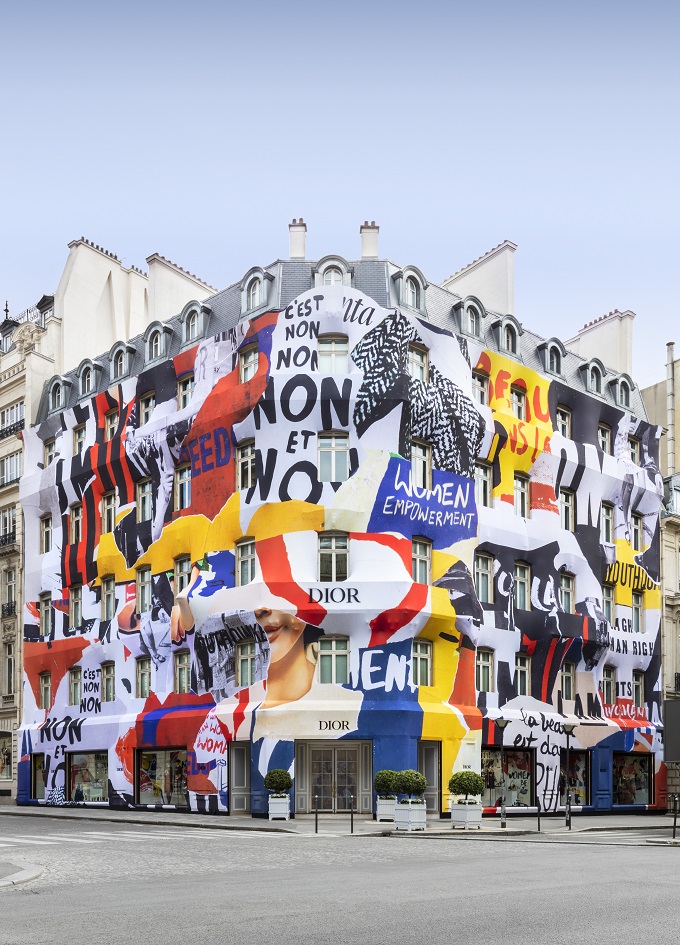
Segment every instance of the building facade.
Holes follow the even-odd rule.
[[[461,294],[466,271],[438,287],[413,266],[401,268],[377,257],[377,226],[362,226],[362,259],[304,259],[304,224],[293,221],[290,259],[251,269],[240,282],[94,360],[95,389],[82,389],[82,370],[65,375],[57,398],[48,384],[37,425],[26,433],[26,468],[21,491],[26,523],[25,686],[19,794],[21,803],[85,803],[261,814],[267,810],[263,776],[277,766],[292,771],[294,811],[373,811],[372,775],[381,768],[418,768],[427,776],[429,809],[446,810],[450,773],[467,768],[483,773],[485,807],[560,809],[568,786],[576,803],[594,810],[664,808],[666,785],[660,750],[659,429],[647,422],[638,390],[628,375],[529,332],[512,315],[508,266],[515,246],[503,243],[487,257],[496,274],[493,311],[479,295]],[[479,283],[480,260],[469,274]]]

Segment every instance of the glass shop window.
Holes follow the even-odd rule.
[[[481,771],[485,786],[482,798],[482,805],[486,807],[500,807],[504,795],[506,806],[519,807],[533,806],[534,800],[534,765],[533,752],[528,750],[504,750],[504,770],[501,770],[501,748],[483,748],[481,755]]]
[[[143,750],[138,752],[137,785],[138,804],[160,806],[161,805],[188,806],[187,775],[187,749],[175,750]]]
[[[43,753],[31,755],[31,799],[44,800],[46,784],[45,757]]]
[[[614,752],[612,773],[613,781],[613,805],[645,805],[652,802],[651,775],[651,756],[639,754]]]
[[[73,753],[68,756],[69,778],[69,791],[68,800],[75,802],[85,802],[104,801],[108,800],[108,752],[96,752]]]
[[[561,805],[566,805],[566,786],[568,782],[572,805],[586,805],[590,804],[589,795],[589,756],[588,752],[570,749],[569,756],[569,769],[566,773],[567,756],[565,748],[561,752],[560,789],[560,801]]]

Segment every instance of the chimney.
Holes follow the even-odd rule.
[[[306,233],[307,227],[302,218],[298,220],[294,218],[291,224],[289,224],[290,244],[289,255],[291,259],[305,259],[305,253]]]
[[[371,258],[378,258],[378,239],[379,227],[372,220],[370,224],[366,220],[360,228],[362,250],[362,259]]]

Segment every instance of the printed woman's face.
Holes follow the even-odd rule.
[[[256,619],[267,635],[270,646],[270,662],[274,663],[282,659],[287,655],[302,636],[305,626],[305,622],[299,618],[282,611],[262,607],[254,611]]]

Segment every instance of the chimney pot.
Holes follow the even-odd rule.
[[[367,220],[360,228],[362,250],[362,258],[378,258],[378,238],[379,228],[373,220],[370,225]]]
[[[305,259],[306,249],[306,225],[301,216],[298,222],[295,218],[289,226],[289,257],[292,259]]]

